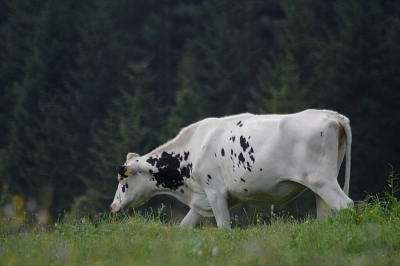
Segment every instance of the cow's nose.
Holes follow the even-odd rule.
[[[110,208],[113,213],[117,212],[121,209],[121,205],[117,203],[112,203],[114,204],[111,204]]]
[[[126,166],[117,166],[116,169],[117,173],[123,177],[127,177],[126,173],[127,169]]]

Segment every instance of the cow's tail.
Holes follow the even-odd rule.
[[[349,193],[350,173],[351,163],[351,152],[352,134],[350,124],[350,122],[348,118],[344,116],[339,114],[339,121],[343,128],[345,132],[346,140],[346,156],[345,154],[346,159],[345,180],[343,190],[344,192],[348,197]]]

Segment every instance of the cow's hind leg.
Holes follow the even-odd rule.
[[[181,227],[185,227],[192,228],[196,226],[201,218],[201,215],[192,209],[190,209],[190,210],[188,213],[181,222],[180,225]]]
[[[330,214],[331,210],[336,211],[341,209],[350,207],[354,203],[342,190],[336,180],[331,182],[325,183],[319,183],[308,186],[316,195],[317,213],[317,217],[320,218]]]

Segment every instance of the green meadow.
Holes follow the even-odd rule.
[[[400,203],[395,196],[399,190],[396,181],[397,177],[392,173],[387,186],[381,196],[368,196],[364,201],[356,202],[353,210],[342,210],[323,220],[319,220],[309,217],[299,220],[288,214],[282,216],[274,215],[267,221],[258,219],[251,225],[239,229],[232,223],[232,229],[218,229],[210,223],[193,229],[183,229],[175,222],[162,221],[160,211],[144,215],[136,213],[130,216],[107,214],[91,218],[77,218],[70,215],[61,220],[45,226],[26,222],[18,225],[11,219],[2,219],[0,234],[0,265],[192,265],[358,265],[400,265]]]

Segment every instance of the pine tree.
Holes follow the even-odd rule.
[[[74,26],[75,19],[72,4],[66,3],[55,3],[50,1],[44,5],[40,15],[35,23],[34,32],[34,41],[32,45],[32,54],[26,59],[25,72],[20,84],[14,85],[15,104],[13,121],[11,125],[11,139],[8,149],[9,159],[12,163],[8,174],[13,176],[11,186],[14,193],[20,193],[28,197],[38,199],[42,208],[56,214],[68,209],[68,204],[76,194],[80,193],[81,183],[76,177],[74,171],[74,152],[75,142],[73,123],[70,119],[70,105],[68,92],[65,86],[66,81],[69,77],[68,73],[74,66],[73,56],[76,52]]]
[[[265,23],[270,27],[272,32],[274,32],[276,41],[270,57],[265,59],[263,66],[258,76],[259,85],[252,90],[253,100],[256,104],[250,104],[249,109],[254,112],[261,113],[291,113],[301,111],[315,105],[315,101],[312,96],[315,86],[313,79],[315,66],[314,57],[321,28],[321,19],[318,15],[324,7],[319,1],[282,1],[281,4],[285,17],[279,20],[272,18],[265,19]]]
[[[366,2],[337,0],[334,4],[335,27],[326,30],[330,40],[324,46],[318,59],[321,65],[317,69],[316,79],[319,84],[320,89],[317,94],[319,107],[334,109],[348,116],[351,122],[353,131],[352,172],[352,182],[351,191],[355,197],[362,197],[365,191],[375,193],[385,185],[387,175],[389,170],[388,163],[396,167],[400,166],[400,162],[397,155],[400,148],[398,140],[400,116],[399,103],[400,96],[399,85],[400,62],[399,51],[399,4],[395,2],[375,0]]]
[[[76,199],[74,209],[83,213],[87,213],[94,214],[99,211],[105,211],[112,201],[117,184],[116,179],[115,166],[123,164],[126,156],[128,152],[135,152],[143,155],[149,152],[165,140],[165,134],[159,129],[165,127],[165,108],[161,107],[161,102],[157,98],[154,92],[157,85],[157,75],[153,74],[150,67],[152,59],[148,59],[140,62],[130,63],[126,75],[127,78],[130,82],[130,86],[121,90],[122,98],[115,101],[113,106],[109,113],[108,119],[97,125],[93,131],[94,143],[91,153],[93,160],[89,163],[93,172],[91,177],[87,177],[84,179],[87,189],[84,195]]]
[[[15,95],[13,92],[13,87],[21,83],[25,73],[26,59],[31,55],[32,51],[31,43],[34,37],[34,23],[42,5],[42,1],[30,1],[26,3],[19,1],[2,1],[1,11],[0,46],[0,132],[3,132],[0,136],[0,149],[4,150],[10,140],[10,123],[12,119],[12,112],[15,102]]]
[[[257,84],[256,75],[261,64],[261,55],[266,49],[267,41],[260,37],[265,30],[261,21],[263,11],[267,10],[268,4],[260,2],[220,1],[209,0],[201,3],[196,10],[189,3],[185,8],[193,17],[192,31],[198,33],[187,41],[184,52],[178,68],[178,89],[176,93],[176,106],[172,109],[173,119],[170,127],[176,129],[177,125],[182,127],[206,117],[214,117],[243,112],[247,111],[246,103],[250,100],[249,90]],[[179,6],[181,13],[184,7]]]

